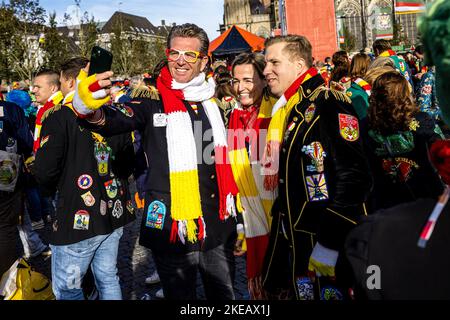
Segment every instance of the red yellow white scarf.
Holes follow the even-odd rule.
[[[246,265],[249,291],[254,299],[261,296],[261,277],[264,257],[268,244],[271,220],[270,212],[274,199],[274,194],[263,189],[263,178],[260,172],[261,166],[259,157],[260,151],[265,145],[265,133],[270,123],[272,108],[276,100],[265,95],[257,112],[256,119],[247,132],[245,126],[248,120],[247,110],[242,109],[239,105],[231,111],[228,136],[229,156],[234,178],[238,187],[242,206],[247,250]],[[249,153],[246,148],[246,142],[249,143]]]
[[[61,91],[57,91],[59,92],[54,93],[43,106],[37,111],[36,119],[34,137],[33,151],[36,155],[36,153],[40,146],[40,134],[42,126],[42,118],[45,112],[49,110],[59,104],[60,104],[63,99],[63,95]]]
[[[396,52],[390,49],[388,50],[387,50],[381,53],[379,56],[384,57],[396,56],[397,55]]]
[[[371,88],[370,84],[366,82],[366,81],[360,78],[354,78],[352,81],[362,88],[366,93],[369,97],[371,94]]]
[[[194,137],[191,119],[183,101],[202,102],[212,128],[215,151],[215,162],[219,193],[219,211],[220,219],[223,220],[236,215],[236,209],[234,199],[238,192],[227,157],[227,147],[226,132],[219,109],[213,98],[215,87],[212,77],[206,81],[204,72],[187,83],[177,83],[170,74],[168,68],[164,66],[157,80],[157,87],[162,97],[164,111],[167,116],[167,125],[166,129],[170,177],[171,205],[171,217],[173,221],[171,232],[170,241],[174,242],[178,239],[184,244],[186,239],[193,243],[206,237],[206,228],[202,213],[197,164],[196,143]]]
[[[272,119],[269,126],[267,137],[267,141],[264,154],[262,161],[264,177],[264,189],[277,192],[278,180],[279,158],[279,152],[284,133],[286,129],[286,121],[292,109],[300,100],[300,94],[298,91],[301,85],[306,81],[317,75],[318,73],[316,68],[312,67],[298,78],[285,92],[277,101],[272,110]]]

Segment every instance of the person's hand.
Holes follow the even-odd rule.
[[[335,267],[339,253],[337,251],[327,248],[323,246],[318,242],[317,242],[313,249],[312,253],[309,260],[308,270],[314,274],[319,277],[323,276],[326,277],[335,277]]]
[[[245,233],[244,228],[242,224],[238,224],[237,226],[237,230],[238,236],[235,245],[233,253],[236,256],[241,256],[245,254],[246,250]]]
[[[76,89],[73,101],[73,106],[78,115],[82,117],[91,114],[105,104],[110,100],[109,89],[104,89],[112,85],[109,79],[113,74],[112,70],[99,74],[95,74],[88,77],[89,64],[86,68],[81,70],[77,78],[77,82]]]
[[[34,164],[35,158],[34,156],[29,156],[24,162],[25,167],[27,172],[31,173],[33,176],[35,172],[34,168]]]
[[[246,252],[245,238],[243,239],[237,239],[235,245],[235,247],[233,252],[234,256],[243,256]]]

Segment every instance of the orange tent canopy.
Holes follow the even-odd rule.
[[[235,25],[227,30],[217,38],[213,40],[210,44],[209,49],[209,55],[211,55],[215,50],[221,46],[233,30],[233,29],[238,32],[247,44],[251,47],[252,51],[262,51],[264,48],[264,43],[265,39],[243,29]]]

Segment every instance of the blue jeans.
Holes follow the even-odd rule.
[[[30,218],[29,214],[28,205],[25,205],[24,208],[23,221],[21,225],[18,225],[19,235],[23,246],[24,254],[26,258],[34,257],[38,255],[44,251],[48,247],[42,241],[39,235],[32,227]]]
[[[25,190],[29,210],[29,214],[32,221],[38,221],[44,218],[48,215],[54,216],[54,211],[52,203],[50,197],[42,197],[39,191],[36,187],[32,187]]]
[[[73,244],[60,246],[56,245],[51,245],[52,253],[52,279],[53,291],[57,300],[84,300],[84,296],[81,287],[81,282],[90,264],[94,277],[95,283],[100,295],[100,300],[122,300],[122,295],[118,275],[117,260],[119,241],[123,233],[123,227],[114,230],[111,234],[97,236]]]

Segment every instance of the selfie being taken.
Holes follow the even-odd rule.
[[[128,300],[168,310],[169,318],[279,317],[305,307],[316,310],[330,300],[356,304],[373,300],[450,300],[450,259],[446,251],[450,244],[450,186],[450,92],[448,88],[450,2],[445,0],[411,1],[289,0],[120,1],[90,0],[7,0],[0,7],[0,300],[28,300]]]

